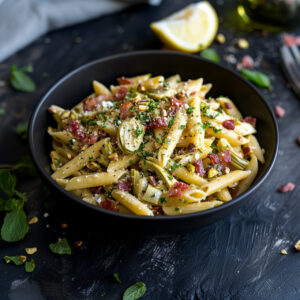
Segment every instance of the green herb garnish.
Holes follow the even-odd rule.
[[[11,68],[11,77],[10,81],[13,88],[19,91],[30,92],[31,92],[35,91],[36,87],[34,82],[33,81],[26,73],[30,73],[34,72],[32,66],[22,67],[24,68],[18,69],[17,65],[12,65]]]
[[[205,49],[200,52],[200,56],[208,60],[214,61],[215,62],[219,62],[220,60],[218,53],[214,49],[210,48],[207,48]]]
[[[196,107],[189,107],[186,111],[187,114],[192,114],[195,108]]]
[[[114,273],[113,275],[115,279],[118,283],[121,283],[121,281],[119,277],[119,274],[118,273]]]
[[[26,262],[26,258],[27,257],[18,255],[16,256],[5,256],[3,259],[7,262],[5,263],[9,263],[12,262],[16,264],[14,265],[20,265],[24,264],[25,260]]]
[[[171,118],[168,124],[168,128],[171,128],[174,123],[175,119],[174,117],[172,118]]]
[[[50,249],[53,253],[62,255],[66,254],[70,255],[71,253],[71,249],[69,244],[66,238],[61,239],[59,238],[57,242],[49,244],[49,247]]]
[[[25,271],[29,273],[34,271],[35,267],[35,262],[33,258],[31,258],[31,260],[25,263]]]
[[[5,114],[5,110],[4,109],[0,109],[0,116],[1,116]]]
[[[136,300],[140,298],[145,294],[146,290],[146,285],[142,282],[138,282],[134,284],[126,289],[123,295],[123,300]]]
[[[268,76],[260,72],[246,69],[242,69],[241,71],[241,75],[245,78],[259,86],[263,88],[271,88],[271,85],[270,80]]]
[[[16,128],[16,132],[20,137],[22,140],[26,140],[28,136],[28,120],[27,122],[19,124]]]

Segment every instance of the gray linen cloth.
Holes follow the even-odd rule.
[[[154,5],[158,5],[161,0],[72,0],[0,0],[0,62],[19,50],[26,46],[39,37],[49,31],[89,20],[100,16],[118,11],[130,5],[145,2]]]

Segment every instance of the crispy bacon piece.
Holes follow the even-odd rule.
[[[229,150],[225,150],[223,153],[219,154],[220,160],[225,163],[230,163],[231,161],[231,151]]]
[[[123,76],[118,78],[117,79],[117,80],[119,84],[120,85],[133,84],[134,82],[128,78],[127,78]]]
[[[103,190],[104,189],[103,186],[97,186],[99,187],[94,187],[90,188],[91,193],[94,194],[100,194]]]
[[[100,129],[98,132],[98,137],[100,140],[107,137],[107,133]]]
[[[284,110],[281,106],[277,105],[276,104],[275,109],[277,117],[281,118],[282,117],[285,115],[285,108]]]
[[[226,129],[230,130],[234,130],[235,127],[234,120],[225,120],[222,124]]]
[[[243,154],[246,155],[250,152],[251,148],[250,150],[250,147],[244,147],[243,150]]]
[[[95,97],[90,97],[86,98],[83,102],[83,107],[84,111],[91,111],[95,109],[98,104],[101,104],[102,101],[106,101],[111,100],[111,97],[107,95],[99,95]]]
[[[114,100],[116,101],[120,101],[124,100],[124,99],[126,95],[128,90],[127,87],[123,86],[121,86],[116,92],[114,95]]]
[[[168,126],[168,122],[166,117],[159,117],[155,119],[150,122],[146,127],[148,130],[151,130],[159,128],[167,128]]]
[[[153,207],[154,216],[158,216],[163,215],[163,211],[161,206],[155,206],[157,207]]]
[[[181,182],[177,182],[170,188],[168,193],[169,197],[178,197],[182,196],[182,192],[185,191],[189,190],[189,185],[186,184]]]
[[[195,152],[196,151],[196,147],[191,143],[188,145],[188,149],[187,150],[191,153]]]
[[[117,185],[117,188],[120,190],[127,191],[127,192],[131,191],[132,183],[130,179],[128,178],[129,179],[124,179],[119,181]]]
[[[106,199],[102,201],[101,201],[99,205],[102,208],[113,211],[118,212],[119,210],[115,203],[111,200],[110,199]]]
[[[97,137],[95,135],[91,134],[90,134],[83,139],[83,143],[87,145],[92,145],[96,143],[97,141]]]
[[[225,108],[228,109],[232,109],[233,108],[230,102],[225,102]]]
[[[198,160],[194,162],[194,165],[196,169],[196,172],[202,177],[204,177],[206,173],[206,171],[203,165],[203,161],[202,160]]]
[[[157,184],[157,181],[155,177],[154,176],[150,176],[149,179],[150,183],[154,186],[158,185]]]
[[[131,109],[133,106],[134,105],[130,102],[126,102],[128,103],[124,103],[120,105],[120,118],[123,120],[135,114],[136,113],[132,110]]]
[[[221,163],[220,162],[220,159],[218,155],[216,154],[210,153],[212,154],[208,154],[208,156],[214,165],[217,164]]]
[[[78,120],[76,119],[74,120],[66,126],[67,130],[72,133],[75,137],[77,139],[82,142],[86,138],[86,134],[80,129],[80,124]]]
[[[179,108],[180,107],[184,106],[185,104],[185,103],[179,100],[172,96],[171,99],[171,105]]]
[[[256,126],[256,118],[250,116],[246,116],[243,120],[243,122],[246,122],[250,124],[254,127]]]
[[[295,187],[295,184],[290,182],[287,183],[281,186],[276,190],[281,193],[285,193],[291,191],[293,191]]]

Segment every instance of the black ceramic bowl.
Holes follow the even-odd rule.
[[[248,196],[258,188],[269,174],[276,158],[278,143],[278,130],[274,115],[268,104],[254,86],[235,73],[217,64],[202,59],[196,56],[172,52],[156,51],[141,51],[107,57],[87,64],[77,69],[66,76],[50,89],[37,106],[32,116],[29,129],[29,141],[32,157],[39,170],[49,183],[61,194],[73,202],[77,202],[95,211],[94,218],[108,219],[109,224],[114,224],[121,228],[151,234],[163,234],[185,232],[197,227],[206,225],[228,214],[246,200]],[[128,215],[105,210],[87,203],[66,191],[51,179],[49,154],[51,150],[51,139],[47,133],[47,127],[55,123],[47,111],[48,107],[54,104],[66,108],[70,108],[92,92],[92,80],[96,79],[107,85],[113,84],[118,76],[132,76],[143,73],[168,76],[177,73],[181,75],[184,80],[203,77],[205,83],[212,83],[213,87],[210,93],[211,96],[218,96],[222,95],[230,97],[236,104],[244,116],[250,115],[257,118],[257,137],[261,145],[265,150],[265,164],[260,167],[258,175],[254,183],[248,191],[233,200],[218,207],[196,213],[175,216],[150,217],[144,216]]]

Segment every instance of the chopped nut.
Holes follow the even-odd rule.
[[[189,164],[188,163],[187,168],[190,173],[194,173],[195,171],[195,166],[191,164]]]
[[[70,161],[72,159],[72,155],[69,153],[67,153],[67,157]]]
[[[82,246],[82,242],[83,243],[80,239],[79,241],[75,241],[74,244],[75,247],[79,247]]]
[[[66,110],[61,114],[61,119],[65,119],[69,118],[70,114],[70,111]]]
[[[62,229],[66,229],[68,226],[68,224],[64,223],[63,223],[60,225]]]
[[[300,251],[300,240],[298,240],[294,246],[294,248],[298,251]]]
[[[25,248],[25,252],[29,255],[32,255],[37,252],[37,247],[33,247],[31,248]]]
[[[216,176],[218,173],[218,171],[216,169],[212,168],[210,170],[209,168],[208,174],[208,178],[212,178]]]
[[[90,170],[95,171],[100,168],[100,165],[95,162],[91,162],[87,163],[87,168]]]
[[[38,222],[38,217],[34,217],[30,219],[28,223],[28,224],[32,225],[30,224],[34,224]]]
[[[86,145],[85,145],[79,150],[84,151],[86,150],[88,146]]]
[[[115,152],[115,153],[110,154],[108,157],[109,159],[114,161],[118,161],[119,157],[118,158],[118,153]]]
[[[284,249],[283,248],[280,252],[282,253],[280,254],[287,255],[288,254],[286,250]]]
[[[167,115],[167,111],[165,109],[161,109],[161,115],[164,117],[168,116]]]
[[[238,40],[238,47],[242,49],[248,49],[249,47],[249,42],[245,39],[242,38]]]
[[[224,35],[220,33],[219,34],[218,33],[216,37],[217,43],[218,41],[221,45],[222,44],[226,42],[226,39]]]
[[[19,257],[22,262],[26,262],[27,258],[26,256],[19,256]]]
[[[149,107],[148,105],[138,105],[138,111],[146,111],[150,108]]]
[[[135,103],[140,101],[141,100],[141,96],[139,95],[138,95],[134,97],[132,101]]]

